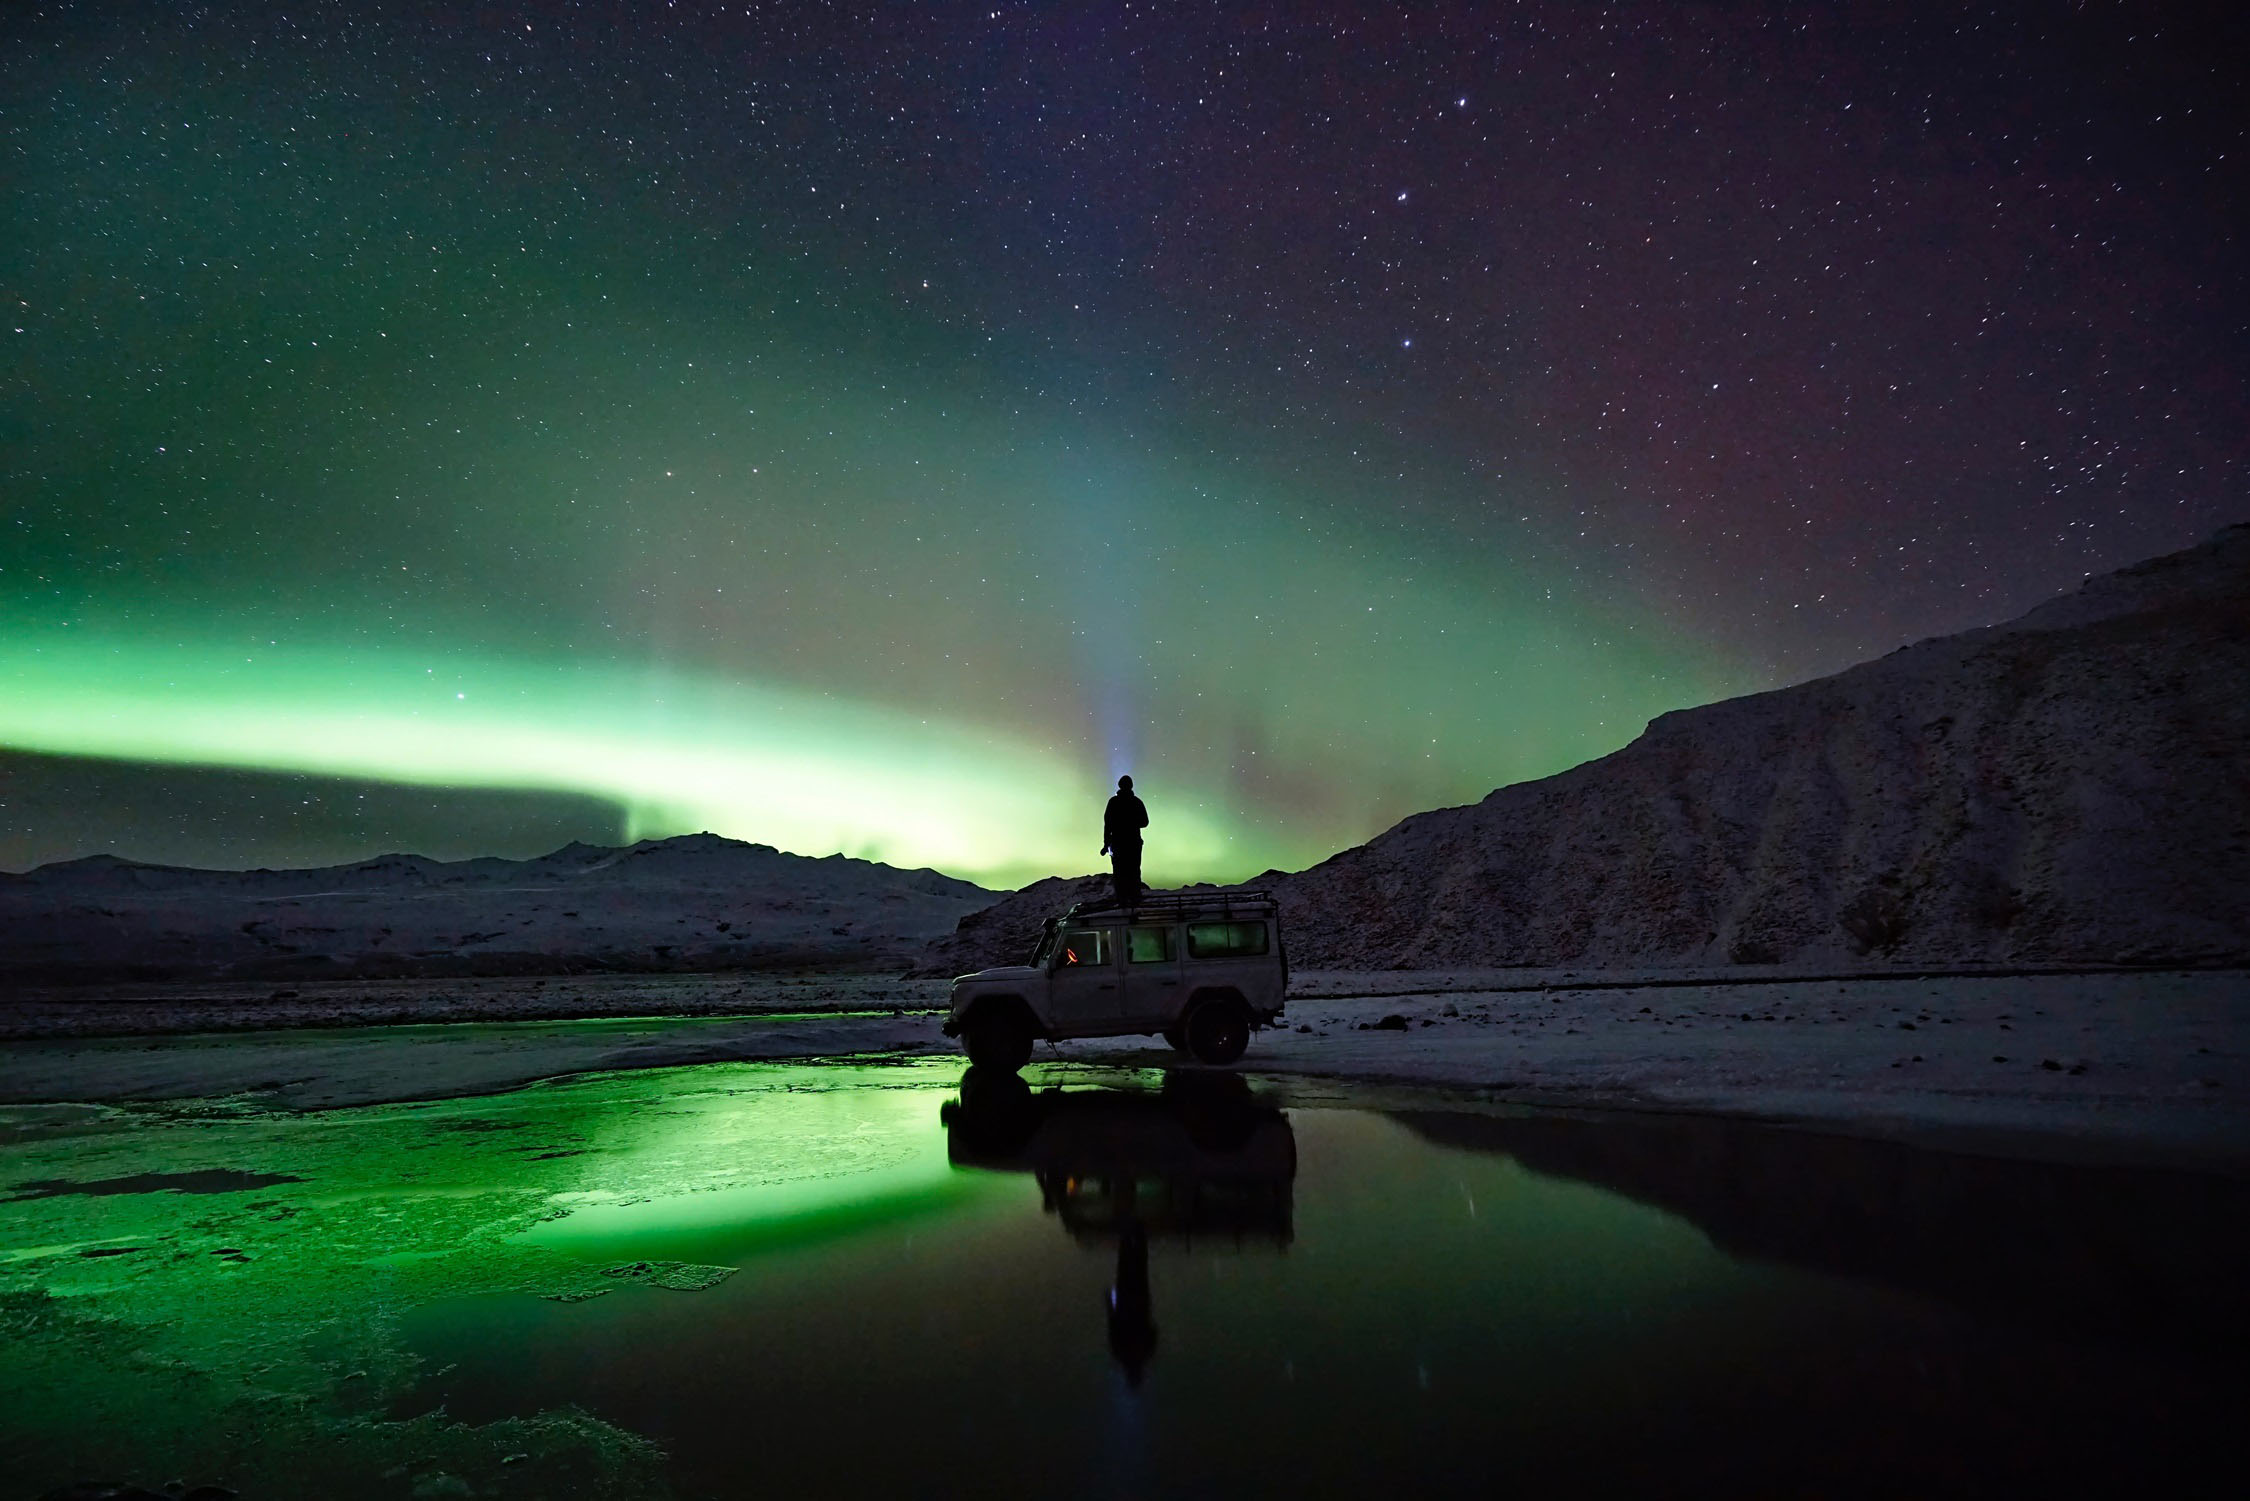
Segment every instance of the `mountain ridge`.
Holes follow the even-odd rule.
[[[290,870],[208,870],[95,855],[0,876],[0,977],[61,983],[113,980],[391,978],[497,974],[896,966],[996,893],[932,870],[906,870],[843,855],[811,858],[706,833],[611,847],[573,843],[529,860],[480,857],[448,862],[398,851],[340,865]]]
[[[1476,803],[1424,812],[1303,872],[1266,878],[1282,901],[1299,963],[1351,969],[1464,965],[1688,965],[1872,958],[1956,962],[2204,961],[2250,957],[2250,631],[2250,525],[2232,526],[2196,547],[2101,576],[2008,622],[1911,644],[1819,680],[1660,715],[1627,747],[1545,779],[1498,788]]]

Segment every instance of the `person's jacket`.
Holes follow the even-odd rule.
[[[1142,841],[1140,831],[1150,823],[1145,807],[1135,793],[1119,792],[1108,801],[1104,816],[1104,840],[1107,845],[1138,844]]]

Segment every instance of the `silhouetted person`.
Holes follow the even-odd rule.
[[[1128,908],[1137,905],[1141,889],[1142,830],[1150,822],[1145,807],[1132,790],[1132,778],[1128,775],[1119,777],[1117,791],[1105,808],[1103,854],[1110,855],[1113,861],[1113,886],[1117,901]]]

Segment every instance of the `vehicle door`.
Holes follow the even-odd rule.
[[[1126,928],[1122,1013],[1124,1022],[1158,1028],[1172,1024],[1183,1001],[1181,935],[1176,923],[1135,923]]]
[[[1185,946],[1198,986],[1223,985],[1237,990],[1256,1011],[1270,1010],[1281,1005],[1278,958],[1273,952],[1271,932],[1266,920],[1231,918],[1193,922],[1186,925]]]
[[[1064,927],[1056,946],[1049,974],[1049,995],[1052,1026],[1065,1035],[1114,1031],[1121,1012],[1119,933],[1114,929],[1090,924]]]

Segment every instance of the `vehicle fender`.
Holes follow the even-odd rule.
[[[1212,1003],[1227,1003],[1239,1006],[1250,1013],[1254,1025],[1257,1021],[1257,1013],[1251,1008],[1240,990],[1232,986],[1202,986],[1191,992],[1186,1003],[1178,1014],[1182,1021],[1199,1006]]]

